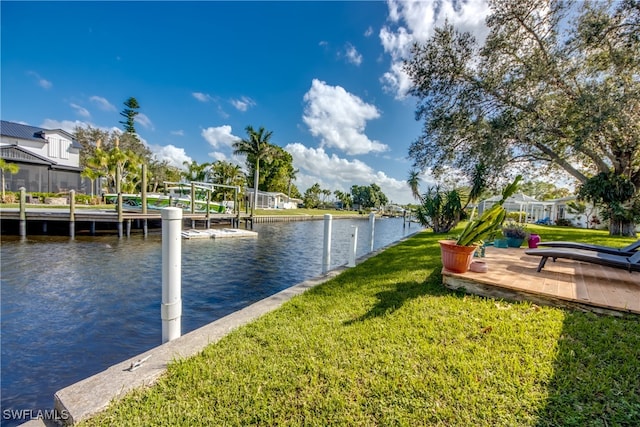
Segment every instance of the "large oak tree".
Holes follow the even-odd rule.
[[[497,174],[519,168],[549,174],[563,170],[582,184],[584,197],[603,204],[610,221],[611,234],[635,234],[634,223],[640,219],[640,9],[638,0],[623,0],[615,3],[532,0],[521,1],[493,0],[487,22],[490,32],[482,46],[468,33],[460,32],[448,23],[436,29],[433,37],[423,44],[416,44],[404,66],[413,83],[410,93],[419,99],[415,118],[424,121],[423,133],[410,147],[409,154],[418,168],[433,167],[436,173],[446,166],[454,166],[470,174],[479,161],[489,166],[488,171]],[[622,193],[626,199],[603,200],[599,188],[621,182],[635,191]]]

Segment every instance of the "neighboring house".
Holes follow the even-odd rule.
[[[544,219],[550,216],[550,213],[554,204],[553,201],[539,201],[532,197],[521,193],[517,193],[506,199],[503,206],[507,212],[524,212],[527,217],[520,220],[523,222],[533,222]],[[501,200],[502,196],[498,195],[481,201],[478,204],[478,214],[480,215],[496,203]]]
[[[577,202],[577,196],[569,196],[567,197],[549,200],[549,202],[553,202],[553,204],[550,215],[551,220],[555,223],[559,220],[566,220],[576,227],[587,228],[602,228],[607,226],[600,218],[600,210],[596,207],[595,209],[591,203],[586,203],[586,209],[584,213],[575,213],[569,206],[570,203]],[[592,223],[591,220],[595,216],[597,219],[598,223]]]
[[[599,209],[594,207],[589,203],[586,204],[586,211],[581,214],[572,212],[569,204],[577,200],[576,196],[571,196],[562,198],[539,201],[532,197],[520,193],[514,195],[506,200],[504,206],[507,212],[524,212],[527,218],[522,218],[523,222],[534,222],[542,220],[549,220],[551,224],[555,224],[560,220],[565,220],[574,226],[584,228],[601,228],[606,227],[606,223],[593,223],[587,220],[594,217],[599,218],[600,214]],[[479,214],[490,207],[501,199],[501,196],[494,196],[478,203],[478,210]]]
[[[297,209],[298,205],[304,202],[301,199],[291,198],[285,194],[280,192],[268,192],[258,191],[258,202],[256,208],[259,209]],[[245,193],[247,198],[247,206],[250,208],[254,201],[254,189],[248,188]]]
[[[400,206],[396,205],[386,205],[381,209],[383,215],[398,216],[402,216],[406,213],[406,209]]]
[[[84,192],[86,186],[81,176],[82,169],[80,165],[80,144],[66,131],[59,129],[46,129],[5,121],[0,121],[0,158],[19,166],[18,174],[5,173],[5,185],[7,191],[19,191],[20,187],[24,187],[28,192],[48,192],[53,193],[66,192],[73,189],[79,192]]]

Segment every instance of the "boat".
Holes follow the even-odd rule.
[[[222,229],[206,229],[202,230],[194,229],[185,230],[181,232],[181,236],[186,239],[207,239],[234,238],[253,237],[257,237],[257,232],[248,230],[228,228],[224,228]]]
[[[192,202],[190,196],[179,196],[159,194],[147,194],[147,211],[159,210],[168,207],[176,207],[181,208],[186,211],[191,211],[191,206]],[[233,211],[233,202],[223,202],[221,203],[195,199],[194,212],[229,213]],[[122,194],[122,204],[123,211],[129,211],[138,212],[142,210],[142,196],[139,194]],[[118,194],[109,193],[104,196],[107,204],[115,204],[117,210]]]

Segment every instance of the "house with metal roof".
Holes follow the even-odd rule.
[[[72,189],[79,192],[85,192],[86,182],[81,178],[80,155],[81,146],[71,134],[61,129],[46,129],[2,120],[0,124],[0,157],[7,162],[14,163],[19,166],[19,172],[14,174],[5,173],[5,190],[10,191],[18,191],[22,186],[29,192],[46,192],[55,193],[66,192]]]

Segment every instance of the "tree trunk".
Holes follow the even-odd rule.
[[[254,202],[252,206],[252,217],[253,217],[256,207],[257,209],[258,198],[258,194],[259,172],[259,159],[256,163],[255,171],[254,176]]]
[[[622,236],[628,236],[637,237],[636,229],[636,225],[632,221],[626,220],[620,221],[622,220],[615,220],[611,219],[609,227],[609,232],[611,236],[617,235]]]

